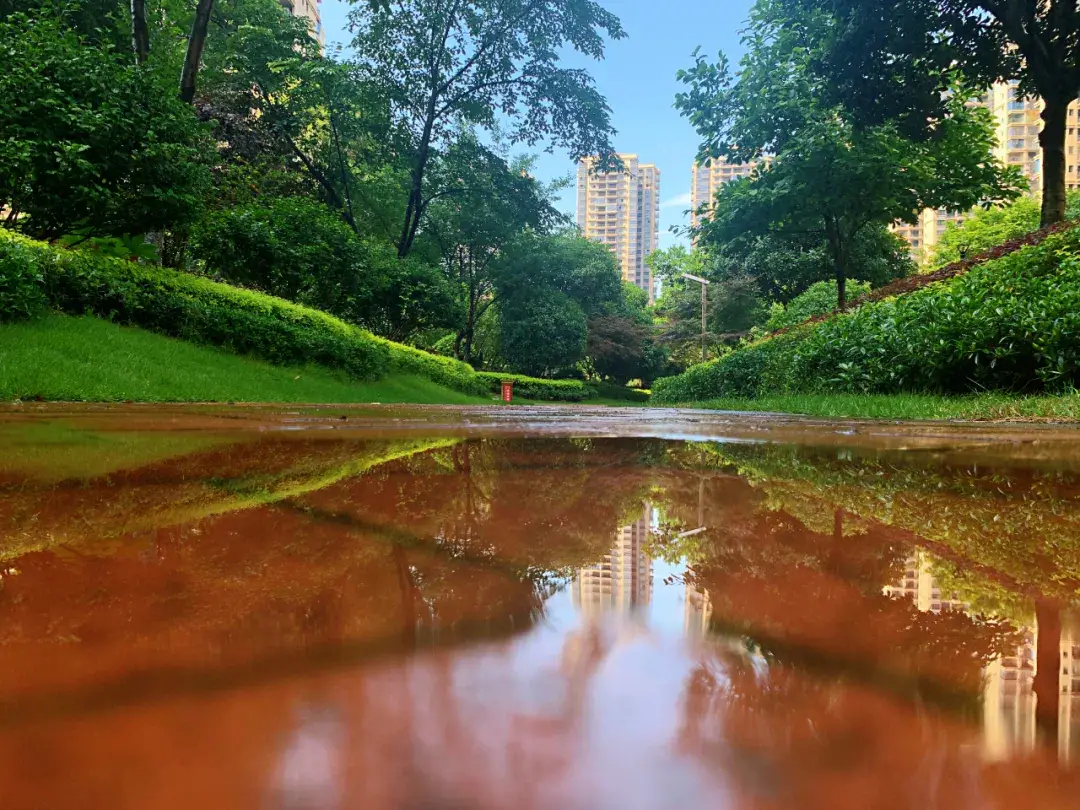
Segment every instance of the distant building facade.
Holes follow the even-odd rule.
[[[648,292],[650,304],[655,296],[652,274],[646,260],[659,246],[660,170],[653,164],[641,163],[637,154],[619,154],[625,168],[623,172],[594,173],[595,158],[587,157],[579,161],[577,173],[577,224],[585,237],[607,245],[620,263],[623,278]]]
[[[319,42],[320,48],[324,45],[325,36],[321,20],[320,4],[322,0],[280,0],[283,7],[295,17],[302,17],[308,20],[313,37]]]
[[[756,161],[748,163],[731,163],[722,158],[711,159],[709,166],[695,163],[692,169],[691,200],[691,226],[696,229],[703,218],[697,213],[702,206],[710,206],[716,195],[725,184],[735,179],[749,176],[758,165]]]
[[[649,605],[652,597],[652,560],[646,551],[651,523],[651,505],[646,504],[642,518],[630,525],[618,530],[613,547],[598,563],[579,570],[573,586],[572,597],[575,606],[586,615],[594,615],[608,611],[623,612]]]

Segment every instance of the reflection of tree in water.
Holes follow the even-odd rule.
[[[915,714],[909,707],[875,691],[820,678],[767,657],[719,651],[704,657],[685,682],[679,749],[728,774],[747,807],[829,807],[835,810],[864,810],[868,808],[981,808],[987,806],[983,788],[971,779],[979,767],[972,747],[973,735],[962,728],[939,722],[932,713]]]
[[[881,587],[900,578],[909,549],[878,537],[873,529],[855,541],[839,532],[831,536],[811,532],[784,516],[763,515],[756,542],[749,544],[716,544],[713,557],[696,568],[696,583],[711,593],[714,623],[757,637],[825,670],[847,671],[856,677],[873,679],[890,688],[974,697],[980,693],[983,665],[1017,645],[1017,633],[1007,624],[956,612],[932,613],[919,611],[911,602],[889,598]]]
[[[459,621],[521,629],[535,622],[544,601],[577,567],[593,561],[606,551],[614,532],[628,511],[639,506],[651,474],[643,462],[656,453],[657,442],[631,441],[584,442],[564,440],[522,441],[482,440],[469,442],[384,465],[332,497],[320,496],[317,509],[309,506],[304,513],[313,519],[335,520],[369,536],[383,537],[388,543],[400,595],[403,632],[414,635],[423,626],[425,635],[452,633]]]
[[[847,516],[901,530],[897,537],[920,545],[934,544],[970,568],[981,566],[1016,591],[1038,593],[1068,602],[1080,589],[1080,479],[1071,471],[1009,467],[994,468],[972,463],[935,464],[924,455],[883,453],[860,455],[848,451],[828,453],[790,446],[706,445],[704,450],[728,470],[738,472],[757,490],[770,509],[791,515],[810,528],[842,509]]]
[[[1015,653],[1024,626],[1037,628],[1035,693],[1039,696],[1035,718],[1043,740],[1056,743],[1062,713],[1060,674],[1065,643],[1061,613],[1080,583],[1080,511],[1077,507],[1078,479],[1068,472],[1022,468],[989,469],[980,465],[928,465],[922,456],[817,451],[783,446],[713,445],[704,450],[722,470],[739,475],[754,488],[758,524],[748,531],[737,526],[746,514],[717,515],[708,522],[722,528],[697,538],[695,585],[709,589],[718,621],[773,642],[812,641],[800,654],[828,652],[829,662],[858,660],[879,670],[914,679],[919,694],[927,687],[977,695],[984,664]],[[968,608],[962,612],[915,611],[909,600],[885,600],[878,591],[902,578],[898,565],[916,547],[935,555],[934,573],[943,592],[954,593]],[[667,508],[674,513],[690,514],[692,506],[686,497]],[[865,627],[881,634],[876,647]]]

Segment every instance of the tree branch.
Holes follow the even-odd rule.
[[[438,89],[436,95],[440,96],[450,88],[454,83],[464,76],[471,67],[485,54],[487,50],[495,44],[518,24],[532,13],[535,5],[542,5],[544,0],[535,0],[531,3],[526,3],[521,13],[517,16],[508,20],[506,25],[499,31],[495,37],[481,42],[471,57],[450,77]]]

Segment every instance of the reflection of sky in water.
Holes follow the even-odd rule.
[[[457,711],[470,722],[467,756],[482,763],[488,779],[512,781],[514,800],[526,807],[601,808],[636,810],[678,806],[710,796],[710,807],[730,807],[730,791],[724,772],[708,768],[680,748],[678,738],[685,715],[685,687],[699,661],[693,641],[684,638],[685,585],[680,580],[686,565],[653,564],[651,600],[631,608],[582,613],[567,586],[545,601],[545,616],[535,628],[506,645],[485,646],[454,658],[451,675]],[[444,760],[458,752],[447,751],[433,715],[415,726],[429,753],[426,777],[434,783],[454,783],[459,777]],[[423,665],[411,668],[412,687],[437,701],[436,672]],[[422,697],[416,704],[434,706]]]

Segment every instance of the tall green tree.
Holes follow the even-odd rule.
[[[832,104],[811,70],[812,53],[803,46],[814,19],[800,27],[770,14],[775,0],[760,0],[745,40],[747,53],[734,74],[722,53],[714,64],[698,53],[694,67],[679,74],[688,89],[677,96],[676,105],[703,137],[699,159],[725,158],[747,161],[773,155],[754,175],[725,185],[701,234],[706,243],[722,244],[751,235],[771,235],[802,240],[809,235],[827,245],[838,290],[838,307],[846,305],[845,283],[851,272],[854,244],[863,232],[900,220],[912,222],[925,207],[965,210],[981,202],[1009,199],[1017,194],[1017,174],[999,165],[992,157],[994,139],[988,111],[969,106],[962,86],[954,85],[934,140],[908,139],[898,124],[890,121],[871,127],[856,127],[846,107]]]
[[[587,356],[589,324],[601,316],[619,312],[624,302],[621,276],[616,260],[605,246],[583,238],[571,231],[549,235],[527,232],[507,246],[495,263],[493,299],[498,307],[502,358],[510,368],[546,376],[571,369]]]
[[[868,3],[863,0],[783,0],[769,12],[780,25],[808,19],[816,21],[805,44],[813,53],[813,69],[831,99],[853,110],[861,124],[876,125],[886,121],[901,121],[906,135],[932,140],[947,109],[947,94],[958,68],[972,84],[983,86],[995,81],[1017,81],[1023,94],[1043,99],[1041,143],[1043,154],[1043,226],[1060,221],[1065,217],[1067,108],[1080,94],[1080,6],[1068,0],[896,0],[886,3]]]
[[[680,244],[651,254],[649,262],[655,276],[662,281],[662,294],[655,307],[659,325],[659,339],[671,352],[672,357],[682,366],[688,366],[701,361],[702,332],[701,313],[701,286],[696,282],[684,279],[683,274],[690,274],[708,279],[710,283],[706,291],[706,333],[704,337],[707,354],[715,354],[724,343],[763,321],[767,313],[767,306],[758,281],[742,268],[735,265],[726,265],[718,261],[716,252],[701,247],[690,252]]]
[[[433,249],[435,260],[441,263],[448,279],[457,291],[458,311],[462,318],[457,330],[455,345],[457,357],[471,363],[478,322],[506,289],[497,277],[507,272],[506,254],[512,243],[524,237],[525,233],[544,234],[561,222],[563,217],[553,206],[551,198],[556,188],[546,187],[530,175],[531,159],[523,158],[509,160],[481,143],[471,130],[458,132],[457,140],[429,166],[429,173],[441,190],[433,195],[425,211],[425,246]]]
[[[633,380],[642,380],[647,385],[658,376],[668,373],[670,364],[669,352],[658,342],[658,332],[648,300],[648,292],[629,282],[622,282],[622,298],[616,305],[607,307],[604,313],[594,316],[588,321],[587,350],[588,359],[596,373],[619,384],[625,384]]]
[[[534,144],[545,138],[567,149],[573,157],[596,153],[611,155],[609,107],[586,71],[562,67],[563,52],[569,48],[595,60],[604,56],[605,37],[617,39],[624,35],[617,18],[592,0],[403,0],[385,8],[357,7],[351,14],[356,75],[382,89],[393,105],[394,114],[408,129],[409,185],[397,243],[400,256],[410,253],[429,204],[444,190],[432,184],[429,169],[435,156],[452,142],[460,123],[490,130],[500,121],[507,126],[510,141]]]
[[[550,287],[542,287],[529,294],[504,298],[499,307],[500,323],[500,352],[503,359],[513,371],[540,377],[550,377],[564,373],[586,357],[588,320],[580,305],[563,291]]]

